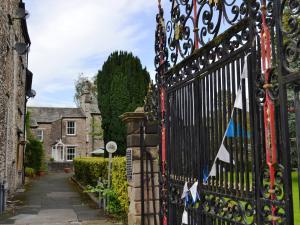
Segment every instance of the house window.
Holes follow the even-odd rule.
[[[75,147],[67,147],[67,161],[72,161],[75,157],[76,156]]]
[[[67,121],[67,125],[66,132],[67,130],[67,135],[75,135],[76,133],[76,125],[75,121]]]
[[[36,135],[38,140],[42,142],[43,140],[43,130],[39,129],[37,131],[37,135]]]

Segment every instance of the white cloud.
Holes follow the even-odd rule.
[[[31,101],[30,105],[43,103],[44,104],[52,104],[57,99],[51,100],[50,95],[66,89],[73,91],[74,81],[81,72],[92,77],[101,67],[103,62],[112,51],[121,50],[137,51],[144,46],[139,44],[146,39],[151,41],[150,45],[152,46],[154,41],[154,35],[151,28],[147,27],[147,24],[143,24],[143,16],[150,15],[155,20],[156,8],[157,1],[141,0],[112,0],[108,1],[98,0],[27,0],[27,7],[31,14],[28,20],[28,24],[30,35],[32,42],[31,51],[29,57],[29,69],[34,72],[33,88],[36,89],[38,94],[35,100]],[[88,60],[101,59],[103,60],[91,65]],[[72,104],[66,101],[62,100],[62,104]],[[153,35],[149,39],[148,35]]]

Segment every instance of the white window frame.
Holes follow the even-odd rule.
[[[76,156],[76,146],[66,146],[66,161],[73,161],[73,160]],[[73,159],[70,160],[69,158],[68,160],[69,152],[68,153],[69,149],[73,149],[74,151],[75,152],[71,155],[74,156]]]
[[[57,150],[56,146],[52,146],[52,154],[51,155],[55,162],[56,160],[57,162],[57,157],[58,159],[57,154]]]
[[[41,142],[45,141],[44,140],[44,130],[42,129],[37,129],[36,134],[37,139]],[[41,130],[41,136],[37,133],[40,132]],[[40,137],[42,138],[39,138]]]
[[[76,136],[76,121],[72,120],[68,120],[70,121],[66,121],[66,135],[71,136]],[[68,124],[69,122],[73,122],[74,124],[74,134],[72,134],[68,133],[68,128],[72,128],[67,126],[69,125]]]

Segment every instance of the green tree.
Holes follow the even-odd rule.
[[[120,119],[119,116],[125,112],[135,110],[138,106],[142,106],[147,92],[147,88],[150,81],[150,76],[146,69],[142,67],[139,58],[135,57],[130,53],[124,52],[113,52],[108,58],[98,73],[97,78],[98,104],[102,115],[102,127],[104,131],[103,139],[105,143],[111,140],[117,141],[118,147],[118,154],[123,155],[125,154],[126,144],[126,133],[125,126]]]

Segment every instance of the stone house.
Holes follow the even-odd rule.
[[[76,157],[84,157],[89,155],[94,150],[103,147],[104,145],[101,135],[101,115],[97,105],[97,101],[95,97],[88,92],[86,92],[81,96],[80,103],[80,107],[76,108],[66,108],[44,107],[29,107],[28,110],[30,112],[32,133],[43,143],[46,159],[48,161],[52,160],[56,162],[61,162],[72,161]]]
[[[26,18],[25,4],[20,0],[6,0],[0,2],[0,183],[5,182],[7,188],[9,193],[13,193],[16,189],[22,185],[24,178],[23,158],[26,141],[25,126],[26,103],[29,97],[33,97],[34,93],[31,89],[32,74],[28,69],[28,51],[31,43],[28,33]]]

